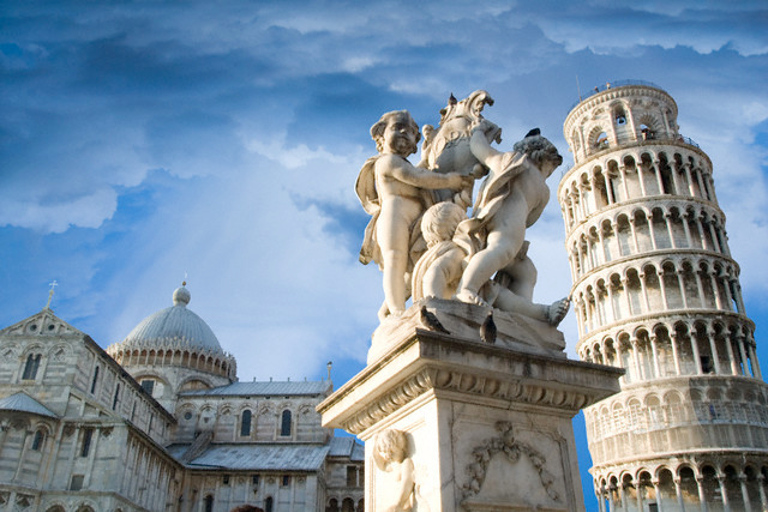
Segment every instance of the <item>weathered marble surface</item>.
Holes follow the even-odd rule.
[[[584,407],[617,391],[621,370],[536,353],[411,327],[393,332],[389,350],[318,406],[325,426],[341,428],[357,435],[366,442],[366,508],[367,512],[425,510],[436,512],[541,510],[562,511],[584,511],[571,423],[571,418]],[[396,501],[404,505],[393,506],[391,471],[382,471],[374,459],[378,436],[392,429],[403,432],[408,445],[397,457],[402,461],[409,459],[406,475],[413,481],[407,500]]]
[[[485,320],[489,308],[453,300],[428,298],[411,307],[400,317],[383,321],[372,336],[372,345],[368,353],[368,364],[372,363],[393,349],[406,336],[418,328],[425,329],[420,319],[420,308],[424,306],[436,315],[443,326],[455,337],[467,341],[480,342],[480,327]],[[565,359],[565,340],[562,332],[545,322],[518,314],[495,310],[494,318],[498,331],[495,345],[504,348]]]

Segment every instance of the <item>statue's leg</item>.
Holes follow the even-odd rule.
[[[514,225],[500,226],[507,229],[495,229],[488,234],[486,247],[471,258],[462,276],[457,297],[462,301],[466,297],[476,296],[480,288],[499,270],[509,265],[516,257],[524,241],[524,223],[520,223],[517,230]],[[506,212],[501,208],[499,211],[502,215]]]
[[[549,316],[550,307],[540,304],[534,303],[527,299],[516,294],[505,288],[500,287],[499,293],[493,305],[496,308],[505,311],[518,314],[544,322],[549,322]]]
[[[515,294],[532,302],[534,286],[537,280],[537,270],[532,260],[527,255],[520,258],[515,258],[512,264],[505,267],[502,271],[509,275],[510,280],[509,289]]]
[[[394,315],[399,315],[403,313],[405,309],[406,293],[405,274],[406,272],[407,252],[394,250],[382,251],[383,267],[383,286],[386,303],[390,313]]]

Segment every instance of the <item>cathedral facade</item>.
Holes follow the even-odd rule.
[[[174,305],[147,317],[122,341],[103,350],[93,339],[54,315],[50,308],[0,331],[0,510],[16,511],[71,512],[134,511],[227,512],[243,504],[269,511],[363,512],[363,447],[351,437],[335,437],[333,431],[322,427],[315,407],[332,392],[332,381],[238,382],[235,358],[223,351],[213,332],[201,318],[187,308],[190,292],[183,286],[173,293]]]

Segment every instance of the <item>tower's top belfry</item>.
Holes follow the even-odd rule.
[[[660,88],[647,82],[632,81],[613,84],[609,83],[602,88],[596,87],[590,95],[582,100],[571,110],[564,124],[564,135],[574,156],[574,162],[578,165],[595,155],[618,145],[625,145],[648,140],[673,140],[679,138],[677,122],[677,105],[672,97]]]

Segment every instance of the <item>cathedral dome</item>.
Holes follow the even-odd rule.
[[[207,323],[186,307],[192,297],[189,291],[183,285],[174,291],[173,298],[174,305],[157,312],[147,317],[136,326],[121,343],[122,347],[149,348],[158,348],[173,345],[179,348],[209,352],[222,353],[222,349],[217,338]]]
[[[236,361],[232,355],[224,352],[217,338],[209,326],[196,314],[186,307],[192,297],[184,284],[173,292],[173,306],[161,310],[145,318],[122,341],[107,347],[107,353],[125,368],[167,368],[174,367],[224,377],[231,382],[236,379]]]

